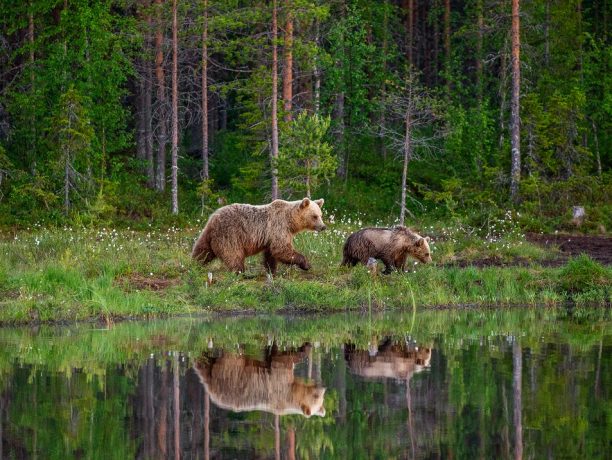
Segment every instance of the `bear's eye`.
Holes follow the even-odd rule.
[[[314,220],[317,220],[319,218],[316,216],[312,216],[313,221]]]

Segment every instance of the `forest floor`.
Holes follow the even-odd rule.
[[[423,265],[413,261],[406,272],[388,275],[372,274],[362,265],[351,269],[340,266],[343,243],[349,234],[364,225],[359,218],[345,218],[334,223],[331,215],[330,229],[321,233],[304,233],[295,238],[296,248],[310,260],[313,268],[306,273],[294,267],[282,266],[273,279],[263,271],[260,256],[248,258],[246,274],[229,273],[219,260],[203,267],[190,259],[190,249],[204,222],[194,222],[190,227],[142,230],[102,228],[45,228],[40,226],[20,231],[0,230],[0,324],[95,320],[112,321],[129,318],[142,318],[189,314],[264,312],[320,312],[479,306],[552,306],[570,303],[581,305],[609,305],[612,294],[612,239],[607,237],[568,235],[523,234],[510,219],[491,223],[485,228],[475,229],[459,224],[435,224],[418,228],[421,234],[431,236],[433,264]]]

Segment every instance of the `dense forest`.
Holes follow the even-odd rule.
[[[167,219],[204,215],[222,204],[237,201],[260,203],[276,198],[292,199],[323,195],[333,209],[377,216],[469,216],[477,221],[513,208],[527,229],[569,226],[573,205],[586,207],[585,229],[604,232],[612,226],[611,179],[612,116],[609,19],[612,8],[607,0],[251,0],[0,0],[0,225],[25,225],[37,222],[61,223],[68,219],[89,223]]]

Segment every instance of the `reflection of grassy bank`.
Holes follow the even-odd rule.
[[[303,234],[298,237],[296,244],[311,260],[313,268],[308,274],[294,268],[283,267],[273,281],[266,280],[258,257],[249,259],[248,274],[238,276],[230,273],[217,261],[204,269],[190,260],[189,251],[198,229],[142,232],[107,230],[41,229],[2,238],[0,245],[0,322],[9,323],[56,320],[78,320],[96,318],[144,317],[214,311],[277,311],[283,309],[330,311],[348,309],[412,308],[411,291],[418,306],[493,305],[557,305],[569,299],[583,305],[609,302],[612,270],[584,258],[560,268],[543,267],[538,263],[555,255],[526,242],[514,231],[504,231],[501,235],[488,234],[486,238],[470,236],[460,228],[430,228],[427,233],[434,235],[433,255],[436,265],[414,267],[407,273],[373,277],[362,266],[351,270],[339,267],[341,248],[347,233],[357,227],[358,223],[343,222],[321,235]],[[517,259],[528,266],[478,268],[468,265],[479,257],[509,262]],[[214,283],[208,288],[204,282],[210,270]],[[469,266],[465,269],[453,266],[458,262]]]
[[[537,350],[547,342],[541,338],[556,337],[578,350],[586,351],[601,340],[612,319],[608,309],[578,309],[571,313],[564,309],[516,309],[506,310],[463,310],[423,311],[416,314],[395,312],[368,315],[342,314],[297,317],[265,316],[217,318],[213,320],[189,317],[147,322],[124,322],[105,330],[89,325],[77,325],[68,330],[54,326],[43,326],[36,328],[0,328],[0,376],[13,365],[15,359],[24,364],[39,365],[59,371],[78,368],[89,374],[102,375],[106,366],[118,363],[137,363],[145,361],[153,353],[179,351],[194,358],[207,349],[210,340],[214,346],[231,350],[238,346],[257,355],[274,338],[280,345],[295,346],[308,341],[326,347],[336,347],[346,343],[354,343],[359,348],[367,348],[369,342],[388,336],[399,338],[412,337],[419,343],[427,343],[442,335],[446,347],[461,348],[463,341],[479,341],[501,336],[520,336],[524,346]]]

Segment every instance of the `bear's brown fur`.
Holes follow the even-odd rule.
[[[429,245],[429,237],[424,238],[404,226],[397,226],[392,228],[368,228],[360,230],[350,235],[344,245],[342,265],[355,266],[359,261],[367,266],[368,258],[381,259],[385,266],[385,273],[391,272],[393,268],[403,271],[408,254],[424,263],[432,262]]]
[[[386,339],[377,349],[371,350],[356,350],[354,346],[349,344],[345,345],[345,358],[352,373],[359,376],[372,379],[389,378],[397,380],[409,380],[414,374],[422,371],[430,366],[431,353],[431,349],[426,347],[416,347],[410,348],[404,344],[394,344],[390,339]]]
[[[234,204],[222,207],[213,213],[194,245],[191,257],[205,264],[219,257],[229,269],[238,272],[243,272],[245,268],[244,263],[246,257],[264,252],[264,268],[274,275],[278,262],[296,265],[307,271],[311,266],[307,259],[293,248],[292,242],[294,235],[304,230],[322,231],[326,228],[322,218],[321,208],[324,203],[324,199],[312,200],[305,199],[291,202],[276,200],[267,205],[256,206],[245,204]]]
[[[308,417],[312,415],[325,416],[324,401],[325,389],[311,382],[307,383],[295,378],[293,371],[294,365],[306,356],[305,350],[311,345],[305,344],[296,352],[279,353],[274,343],[264,362],[240,355],[229,353],[217,358],[208,358],[204,356],[197,360],[194,369],[212,400],[217,406],[236,412],[260,410],[278,415],[299,414]]]

